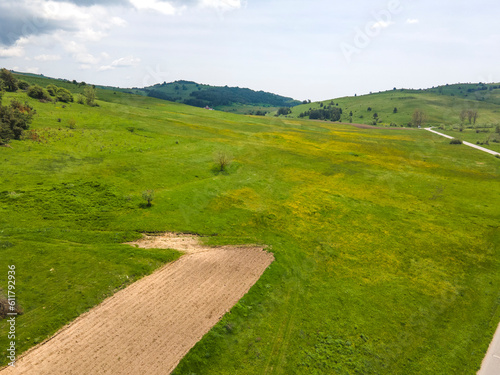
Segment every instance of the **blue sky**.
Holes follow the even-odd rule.
[[[301,1],[287,0],[110,0],[1,0],[0,5],[0,66],[15,70],[39,73],[48,76],[122,87],[139,87],[182,79],[217,85],[238,86],[267,91],[300,99],[320,100],[397,88],[425,88],[441,84],[461,82],[499,82],[500,30],[496,25],[500,4],[492,0],[467,1],[393,0],[330,1],[318,0]]]

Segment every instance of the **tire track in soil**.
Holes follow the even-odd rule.
[[[160,236],[147,237],[129,244],[149,248],[171,248],[186,252],[187,254],[118,292],[62,329],[49,339],[28,351],[17,360],[16,367],[6,367],[0,370],[2,375],[16,374],[53,375],[109,374],[118,375],[146,374],[150,375],[171,373],[184,356],[254,284],[274,259],[273,255],[256,246],[227,246],[212,248],[200,245],[196,236],[167,233]]]

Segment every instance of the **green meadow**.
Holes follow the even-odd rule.
[[[199,233],[211,245],[253,243],[266,244],[277,258],[246,296],[186,355],[174,374],[472,374],[478,370],[500,318],[500,160],[468,147],[450,145],[448,140],[420,129],[359,129],[351,125],[280,117],[247,116],[208,110],[110,90],[98,90],[98,107],[59,103],[40,103],[21,92],[4,94],[3,104],[14,98],[28,102],[38,111],[25,140],[9,142],[12,148],[0,147],[0,276],[0,287],[6,290],[8,265],[15,265],[18,302],[25,313],[17,318],[17,346],[19,353],[35,345],[111,294],[180,255],[172,250],[141,249],[122,244],[147,232],[173,231]],[[0,363],[6,365],[7,325],[0,321]],[[213,158],[222,151],[232,159],[226,172],[218,172]],[[151,207],[147,207],[141,192],[152,188],[156,193]]]

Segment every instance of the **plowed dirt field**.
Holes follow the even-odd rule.
[[[8,367],[0,371],[2,375],[15,374],[51,375],[64,374],[80,375],[85,374],[169,374],[182,358],[254,284],[274,259],[272,254],[264,251],[262,247],[203,247],[195,236],[166,233],[160,236],[147,237],[130,244],[148,248],[171,248],[186,252],[182,257],[120,291],[62,329],[51,338],[28,352],[17,360],[16,367]]]

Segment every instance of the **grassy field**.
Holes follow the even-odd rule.
[[[26,313],[18,318],[18,350],[26,350],[116,290],[178,256],[174,251],[136,249],[120,243],[140,236],[140,232],[175,231],[200,233],[208,244],[262,243],[270,246],[277,259],[247,295],[186,355],[175,374],[475,374],[500,318],[500,210],[500,160],[473,149],[453,146],[443,137],[412,129],[359,129],[348,125],[273,117],[253,117],[206,110],[118,92],[99,90],[99,107],[42,103],[28,99],[37,111],[29,140],[11,142],[12,148],[0,148],[2,158],[0,204],[0,270],[16,264],[18,301]],[[216,172],[213,156],[222,151],[233,158],[226,173]],[[2,364],[6,364],[7,324],[0,321],[0,350]],[[156,190],[152,207],[147,207],[140,196],[145,189]],[[4,104],[14,97],[28,101],[25,93],[5,94]],[[0,283],[5,290],[5,276]]]

